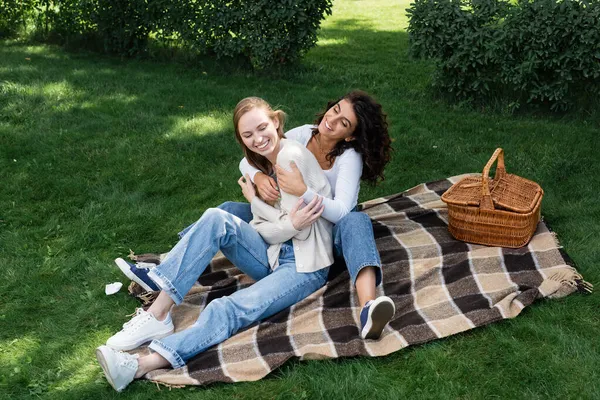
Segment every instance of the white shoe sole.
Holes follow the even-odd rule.
[[[131,280],[135,282],[147,291],[153,291],[153,289],[131,272],[129,264],[125,260],[121,258],[116,258],[114,261],[115,263],[122,272],[124,274]]]
[[[102,349],[100,346],[96,350],[96,356],[99,363],[107,380],[114,390],[118,391],[116,392],[120,392],[124,389],[121,389],[117,388],[112,376],[111,371],[108,365],[106,358]]]
[[[109,344],[107,340],[106,346],[116,350],[123,351],[127,351],[135,349],[139,347],[143,344],[151,341],[157,339],[161,339],[168,336],[174,332],[173,326],[170,330],[157,333],[149,337],[140,339],[139,341],[123,344]]]
[[[364,339],[378,339],[381,335],[382,331],[395,314],[395,305],[387,296],[381,296],[371,303],[368,314],[367,322],[361,332],[361,337]]]

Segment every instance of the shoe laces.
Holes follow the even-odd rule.
[[[155,267],[157,265],[153,263],[142,262],[138,262],[134,265],[139,269],[150,270],[150,269]]]
[[[137,308],[135,313],[130,315],[134,317],[123,325],[123,330],[126,331],[126,330],[133,331],[137,330],[142,325],[151,318],[151,314],[145,311],[141,308]]]
[[[133,370],[137,370],[138,366],[137,356],[128,354],[129,353],[122,353],[123,357],[121,361],[119,362],[119,366],[123,366],[129,369]]]

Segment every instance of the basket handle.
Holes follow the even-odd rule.
[[[497,165],[494,179],[497,180],[502,178],[506,174],[504,159],[504,152],[502,148],[497,148],[485,166],[482,173],[482,199],[480,203],[480,208],[486,210],[494,210],[494,207],[489,187],[489,171],[496,160],[497,160]]]

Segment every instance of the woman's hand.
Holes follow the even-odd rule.
[[[261,199],[267,203],[272,205],[278,199],[279,195],[279,191],[276,183],[274,179],[268,176],[261,172],[257,172],[255,175],[254,180],[259,195]]]
[[[307,206],[300,208],[304,203],[303,199],[301,197],[289,213],[292,224],[295,229],[299,231],[313,224],[321,215],[324,209],[324,205],[322,205],[322,197],[316,195]]]
[[[239,184],[242,190],[242,192],[244,196],[249,203],[253,202],[252,201],[256,196],[256,191],[254,185],[250,179],[248,174],[247,174],[243,177],[242,177],[238,180],[238,184]]]
[[[306,184],[305,184],[301,173],[293,161],[290,164],[292,171],[288,171],[278,165],[275,166],[276,173],[279,186],[283,191],[289,194],[300,197],[306,192],[307,188]]]

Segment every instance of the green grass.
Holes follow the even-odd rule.
[[[235,142],[230,120],[235,103],[247,95],[257,95],[283,107],[289,115],[288,128],[310,122],[326,102],[356,87],[375,94],[388,113],[395,151],[382,185],[362,188],[360,200],[398,192],[422,182],[481,169],[497,146],[505,148],[508,171],[536,180],[545,190],[543,213],[587,281],[599,282],[600,207],[598,202],[600,147],[598,116],[568,118],[497,115],[452,107],[432,99],[428,90],[433,64],[408,59],[405,9],[409,1],[337,1],[320,34],[319,46],[309,52],[300,65],[273,72],[252,73],[232,65],[201,60],[196,65],[122,60],[86,53],[69,53],[57,47],[0,40],[0,373],[0,398],[46,398],[55,399],[118,398],[102,375],[92,350],[118,329],[138,303],[122,293],[106,298],[103,285],[122,278],[111,261],[133,249],[137,252],[168,250],[175,242],[177,230],[199,217],[203,210],[227,200],[241,200],[236,165],[242,153]],[[600,398],[599,295],[575,295],[560,300],[539,302],[517,318],[376,359],[357,358],[329,361],[291,362],[261,381],[158,392],[154,383],[136,382],[119,398],[218,399],[229,397],[241,399],[390,398]]]

